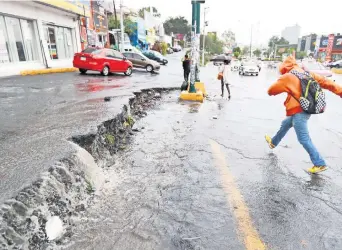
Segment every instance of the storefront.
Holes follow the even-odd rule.
[[[26,2],[22,1],[18,2],[14,1],[0,1],[0,76],[13,75],[19,74],[22,70],[28,70],[59,67],[72,67],[72,59],[75,52],[81,50],[80,31],[80,14],[70,11],[63,11],[62,7],[52,6],[48,3],[37,1],[33,2],[29,1]],[[67,6],[74,6],[67,2]],[[59,4],[67,1],[58,1]]]
[[[342,60],[342,36],[340,35],[336,35],[334,38],[334,40],[332,49],[331,58],[332,56],[332,61]]]
[[[328,36],[322,36],[320,39],[320,43],[318,51],[318,60],[319,58],[321,62],[322,60],[322,62],[326,60],[326,51],[328,43]]]
[[[104,47],[109,46],[108,26],[108,22],[107,18],[106,11],[99,1],[91,1],[91,14],[89,26],[90,30],[91,30],[95,31],[95,35],[94,37],[94,32],[91,32],[95,44],[90,44],[100,47]]]

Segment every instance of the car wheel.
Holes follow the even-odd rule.
[[[258,74],[255,75],[258,76]]]
[[[153,66],[151,65],[147,65],[146,68],[147,73],[148,72],[152,72],[153,70]]]
[[[85,69],[79,69],[79,70],[81,74],[84,74],[88,71]]]
[[[127,76],[133,75],[132,74],[132,67],[128,67],[125,73],[123,73]]]
[[[107,66],[105,66],[102,71],[101,74],[104,76],[108,76],[110,72],[109,69],[109,67]]]
[[[168,61],[166,59],[163,63],[165,64],[163,65],[167,65],[168,63]]]

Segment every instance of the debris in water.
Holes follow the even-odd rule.
[[[63,224],[62,220],[57,216],[52,216],[47,222],[45,228],[46,234],[49,240],[54,240],[61,237],[62,236],[64,231]]]
[[[213,116],[212,118],[214,119],[218,119],[217,116]]]
[[[104,97],[104,101],[107,102],[111,100],[111,97]]]

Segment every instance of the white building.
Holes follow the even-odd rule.
[[[287,40],[291,44],[296,44],[298,43],[298,39],[300,36],[301,32],[301,28],[300,26],[296,24],[296,25],[288,27],[287,27],[282,31],[281,36]]]
[[[81,50],[79,20],[80,14],[54,7],[43,1],[0,1],[0,77],[19,74],[22,70],[28,70],[59,67],[72,67],[72,60],[74,53]],[[68,2],[63,4],[67,6]]]

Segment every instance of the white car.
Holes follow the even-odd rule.
[[[258,76],[259,72],[259,68],[257,64],[253,63],[245,63],[242,65],[241,66],[239,70],[239,74],[242,75],[253,75]]]

